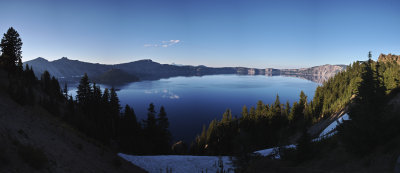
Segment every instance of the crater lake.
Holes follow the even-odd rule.
[[[208,75],[206,76],[180,77],[175,77],[157,80],[135,82],[116,87],[122,109],[127,104],[132,106],[139,121],[142,122],[147,116],[147,110],[150,103],[154,103],[157,113],[162,105],[165,108],[170,124],[169,128],[173,136],[174,141],[182,140],[187,142],[191,142],[197,134],[201,133],[202,125],[207,125],[214,119],[221,119],[223,114],[227,109],[231,109],[233,117],[239,117],[243,106],[246,105],[249,110],[251,106],[256,106],[257,101],[261,100],[265,104],[273,104],[278,94],[283,105],[288,100],[291,104],[295,101],[298,101],[301,90],[308,96],[308,100],[313,98],[316,87],[320,84],[305,79],[293,77],[281,76],[247,75]],[[76,85],[69,91],[75,98],[76,92]],[[112,86],[100,85],[102,90]]]

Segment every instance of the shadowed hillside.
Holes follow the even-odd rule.
[[[0,141],[2,141],[0,145],[0,172],[146,172],[141,169],[133,165],[118,157],[114,151],[76,130],[61,120],[59,116],[54,115],[38,104],[22,106],[11,99],[7,92],[8,82],[6,73],[1,70],[0,75]],[[37,89],[34,89],[35,96],[46,95]]]

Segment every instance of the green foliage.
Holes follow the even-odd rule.
[[[210,123],[207,129],[205,125],[202,132],[195,140],[191,146],[191,150],[194,154],[219,155],[242,155],[245,153],[268,146],[274,146],[281,142],[282,137],[291,134],[291,128],[297,126],[295,123],[289,123],[288,114],[291,111],[285,110],[291,106],[285,106],[280,103],[279,96],[277,96],[274,104],[270,105],[266,105],[261,101],[257,102],[256,108],[251,107],[249,113],[246,106],[243,107],[242,112],[242,117],[238,118],[233,118],[230,109],[226,110],[222,117],[221,121],[213,120]],[[303,99],[306,99],[305,94]]]
[[[165,112],[165,108],[162,106],[161,105],[160,111],[158,115],[157,121],[157,125],[158,133],[156,134],[157,138],[157,144],[158,152],[156,153],[168,153],[170,149],[171,138],[171,134],[168,129],[169,127],[169,121],[167,117],[167,113]]]
[[[88,103],[90,100],[90,95],[92,91],[92,88],[90,84],[89,79],[86,73],[85,73],[83,77],[82,77],[78,86],[77,95],[77,101],[82,105],[88,104]]]
[[[306,128],[333,114],[343,110],[351,103],[357,103],[361,95],[372,100],[371,103],[358,103],[364,107],[357,108],[365,113],[358,113],[365,123],[364,125],[355,125],[366,127],[362,130],[355,130],[354,134],[349,133],[348,137],[349,141],[354,140],[353,145],[358,141],[361,146],[363,141],[369,140],[368,135],[381,135],[383,126],[379,125],[379,128],[367,128],[370,123],[375,121],[377,125],[381,121],[388,123],[392,122],[390,126],[386,125],[392,129],[398,129],[392,121],[397,118],[393,113],[388,113],[393,118],[378,118],[380,113],[385,111],[377,107],[385,104],[381,97],[386,93],[390,93],[396,90],[400,85],[400,70],[399,66],[396,62],[378,63],[370,60],[366,62],[355,62],[347,67],[345,71],[340,72],[317,88],[313,99],[309,101],[303,91],[300,94],[300,99],[291,106],[288,102],[284,105],[281,104],[278,95],[273,105],[265,104],[261,101],[257,101],[256,107],[252,106],[249,111],[245,105],[242,109],[241,116],[239,119],[231,118],[231,113],[229,110],[224,113],[221,121],[214,120],[210,122],[208,129],[204,127],[202,132],[195,140],[191,146],[191,151],[196,154],[212,154],[216,155],[225,154],[233,154],[243,152],[251,152],[258,149],[284,144],[289,137]],[[383,130],[385,136],[389,136],[394,135],[387,130]],[[365,88],[365,86],[371,86],[376,89]],[[349,114],[353,117],[356,116],[354,112]],[[377,141],[384,138],[374,137]],[[341,128],[350,128],[350,122],[348,126]],[[358,135],[365,132],[366,135]],[[350,112],[354,109],[350,107]],[[365,118],[370,115],[371,118]],[[370,79],[366,78],[370,75]]]
[[[317,87],[313,100],[312,117],[311,117],[315,122],[322,118],[329,116],[344,109],[346,105],[350,102],[351,97],[355,94],[358,84],[361,79],[360,73],[362,68],[362,64],[360,62],[356,62],[351,65],[347,67],[345,71],[340,72],[334,76],[336,77],[331,78],[322,85]]]
[[[103,93],[98,85],[90,83],[89,77],[85,74],[81,79],[78,88],[76,100],[69,96],[67,85],[61,90],[58,80],[47,71],[42,74],[40,80],[37,79],[32,69],[27,64],[24,70],[22,67],[21,54],[21,49],[22,43],[17,32],[12,27],[3,37],[0,47],[2,54],[0,60],[0,64],[3,69],[8,70],[8,86],[7,90],[10,96],[21,105],[38,103],[50,113],[57,116],[61,116],[67,122],[83,133],[90,137],[100,141],[104,145],[114,146],[123,152],[141,154],[164,154],[168,153],[170,149],[171,135],[169,131],[169,122],[164,107],[161,107],[160,112],[157,119],[153,103],[149,109],[152,118],[151,123],[147,123],[144,127],[137,121],[133,108],[126,106],[122,114],[117,93],[114,88],[109,89],[105,88]],[[22,146],[21,151],[22,156],[26,158],[28,162],[39,168],[41,163],[40,151],[27,147]],[[39,163],[31,161],[32,159],[25,155],[30,152],[33,153]],[[149,127],[151,132],[147,134]]]
[[[395,67],[399,67],[389,62],[389,63],[382,64],[378,62],[373,62],[370,58],[368,61],[363,63],[361,78],[362,79],[359,83],[355,97],[349,109],[349,113],[351,120],[341,124],[338,129],[340,138],[348,151],[360,155],[364,155],[375,149],[375,147],[387,141],[397,135],[396,131],[400,130],[397,124],[400,123],[398,113],[392,112],[393,108],[387,107],[387,93],[394,89],[392,85],[396,82],[395,77],[384,76],[389,74],[384,73],[385,69]],[[391,69],[391,71],[400,71],[400,69]],[[385,81],[385,78],[392,80]],[[389,90],[386,86],[389,86]]]
[[[134,110],[128,105],[126,105],[123,112],[119,127],[119,136],[121,152],[122,151],[126,153],[138,153],[140,145],[137,141],[140,140],[140,134],[141,126],[138,122]]]
[[[111,145],[118,144],[119,150],[126,153],[139,154],[166,154],[170,152],[171,135],[168,129],[169,127],[169,122],[164,107],[161,108],[157,118],[154,104],[151,103],[148,109],[148,118],[144,121],[143,126],[138,122],[134,110],[129,106],[127,104],[122,112],[120,107],[119,100],[116,90],[112,87],[111,89],[105,88],[102,94],[100,87],[94,83],[91,84],[87,75],[84,75],[78,87],[76,103],[71,96],[67,103],[69,108],[68,114],[66,119],[72,124],[89,136],[93,137],[106,145]]]

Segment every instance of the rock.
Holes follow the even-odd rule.
[[[386,55],[384,54],[380,54],[379,59],[378,57],[378,62],[395,62],[400,65],[400,55],[394,55],[390,54]]]

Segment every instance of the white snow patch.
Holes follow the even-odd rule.
[[[118,155],[124,159],[144,169],[150,173],[155,173],[166,172],[172,170],[173,173],[199,173],[206,172],[211,173],[216,172],[220,169],[219,164],[222,160],[224,170],[229,173],[230,172],[234,172],[234,168],[232,164],[229,156],[220,156],[222,157],[214,156],[201,156],[179,155],[169,155],[147,156],[142,156],[130,155],[119,153]]]
[[[318,141],[324,138],[330,137],[338,132],[336,130],[337,125],[341,124],[344,120],[348,120],[350,119],[348,114],[346,113],[337,120],[333,122],[327,127],[321,133],[318,138],[316,138],[312,140],[313,142]],[[255,151],[254,153],[259,154],[262,156],[274,156],[275,159],[280,159],[279,151],[279,147],[272,147],[274,148],[270,148],[262,150]],[[291,145],[282,146],[285,148],[296,148],[296,146],[295,144],[291,144]]]
[[[234,168],[231,162],[231,157],[227,156],[202,156],[180,155],[169,155],[147,156],[143,156],[129,155],[121,153],[118,153],[119,156],[128,161],[142,168],[151,173],[157,173],[171,171],[174,173],[186,173],[190,172],[194,173],[213,172],[217,172],[220,168],[220,162],[222,162],[224,170],[229,173],[234,172]],[[349,116],[347,113],[332,123],[326,128],[321,133],[318,138],[313,139],[313,141],[317,141],[323,138],[329,137],[336,133],[336,126],[341,123],[345,120],[350,120]],[[269,156],[273,155],[275,159],[280,159],[279,151],[279,147],[275,147],[266,149],[253,152],[259,154],[263,156]],[[281,147],[288,148],[296,148],[295,143],[290,145],[283,146]]]
[[[333,122],[320,133],[319,138],[324,137],[332,133],[334,134],[336,133],[335,130],[337,126],[338,125],[342,123],[344,119],[345,120],[349,120],[349,115],[346,113],[337,120]]]
[[[274,148],[270,148],[262,150],[255,151],[254,153],[259,154],[263,156],[275,155],[275,158],[278,159],[280,158],[280,156],[278,152],[279,148],[280,147],[272,147]],[[292,144],[290,145],[283,146],[283,148],[296,148],[296,145]]]

